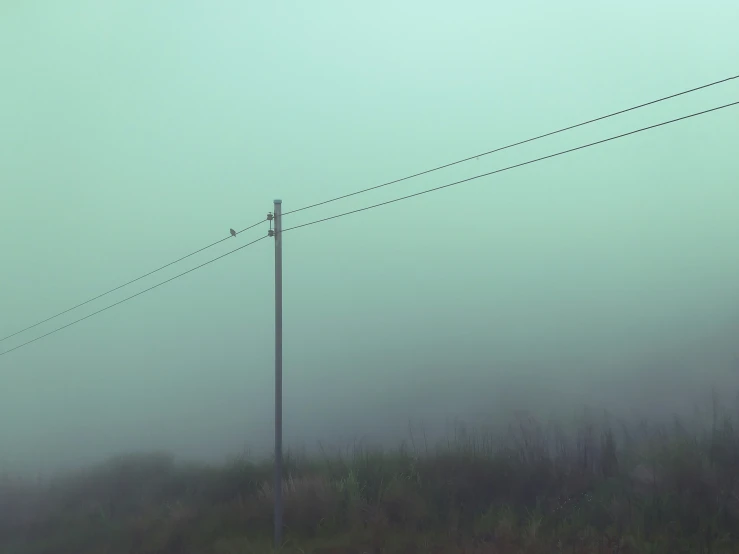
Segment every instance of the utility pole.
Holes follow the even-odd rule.
[[[274,535],[275,549],[280,550],[282,542],[283,520],[282,489],[282,464],[283,460],[282,451],[282,245],[281,200],[274,199],[274,213],[270,219],[274,219],[274,230],[268,233],[275,238],[275,434],[274,487]]]

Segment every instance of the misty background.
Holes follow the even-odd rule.
[[[0,336],[5,336],[163,265],[264,218],[278,197],[287,211],[443,164],[738,73],[737,2],[641,2],[391,3],[123,2],[71,0],[63,3],[5,2],[0,7]],[[304,446],[363,438],[393,444],[407,435],[410,423],[440,437],[454,419],[472,424],[499,421],[515,410],[567,417],[584,405],[626,416],[689,412],[716,387],[730,401],[739,389],[739,108],[734,107],[415,198],[284,234],[284,432],[287,445]],[[273,433],[274,288],[272,240],[250,247],[0,358],[0,461],[3,467],[46,470],[80,464],[130,450],[170,450],[180,457],[214,460],[245,450],[268,453]],[[296,225],[430,188],[739,99],[739,79],[729,83],[284,218],[284,226]],[[266,234],[265,224],[0,344],[0,353]]]

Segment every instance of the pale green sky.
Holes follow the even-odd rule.
[[[0,252],[0,337],[14,332],[208,244],[263,217],[279,196],[288,211],[738,73],[737,2],[371,2],[317,2],[289,5],[251,2],[27,1],[0,5]],[[409,421],[475,420],[512,408],[573,407],[585,402],[617,409],[670,409],[719,383],[728,391],[739,379],[729,366],[739,353],[739,257],[739,106],[285,235],[285,437],[292,444],[359,436],[394,438],[405,434]],[[186,456],[212,456],[271,445],[273,387],[273,259],[271,242],[263,242],[1,358],[0,438],[5,463],[68,464],[131,448],[166,448]],[[739,79],[730,83],[353,198],[285,217],[287,227],[389,199],[739,99]],[[265,232],[258,228],[0,345],[8,349],[225,252]]]

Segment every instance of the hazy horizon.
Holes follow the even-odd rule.
[[[373,3],[371,7],[332,2],[286,7],[237,2],[157,4],[137,0],[123,4],[75,1],[52,5],[33,1],[0,7],[0,151],[2,279],[0,290],[0,338],[179,258],[264,217],[278,197],[287,211],[415,173],[738,73],[737,3],[719,0],[695,7],[664,2],[634,5],[527,2],[495,7],[482,3],[442,5]],[[401,202],[284,233],[284,430],[286,444],[298,446],[365,436],[392,442],[405,435],[410,421],[441,429],[448,420],[492,421],[514,410],[568,414],[583,404],[628,416],[688,410],[714,386],[728,399],[739,393],[739,160],[739,106],[730,108]],[[84,463],[127,450],[167,450],[186,458],[219,459],[249,447],[261,452],[271,448],[273,427],[274,244],[270,238],[0,358],[0,465],[47,469]],[[404,182],[284,217],[288,227],[434,187],[739,99],[739,79]],[[265,224],[0,344],[0,353],[266,234]]]

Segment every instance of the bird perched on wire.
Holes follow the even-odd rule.
[[[235,230],[231,228],[230,230],[230,234],[235,237],[237,233],[236,232]]]

